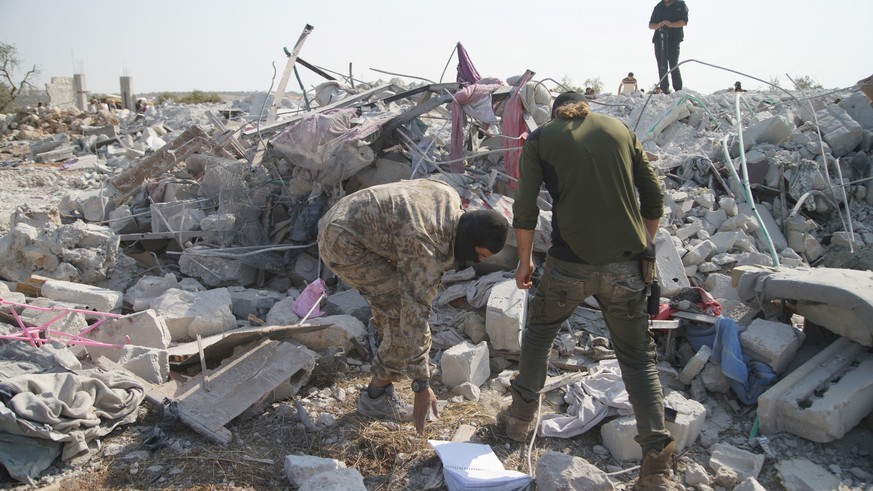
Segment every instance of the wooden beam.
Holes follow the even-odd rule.
[[[285,69],[276,90],[276,93],[267,118],[268,123],[275,121],[276,117],[276,112],[284,96],[286,87],[299,53],[305,40],[314,28],[312,25],[306,24],[292,51],[289,54]]]

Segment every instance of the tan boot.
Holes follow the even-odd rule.
[[[510,392],[512,396],[512,402],[507,406],[503,406],[497,416],[498,421],[503,421],[506,425],[506,433],[509,438],[515,441],[521,442],[525,441],[533,423],[534,417],[538,408],[538,401],[536,400],[529,402],[525,401],[517,391],[510,385]]]
[[[679,478],[675,474],[676,469],[675,446],[675,442],[670,442],[664,449],[659,452],[651,450],[643,457],[638,480],[633,491],[676,491],[685,489],[678,482]]]

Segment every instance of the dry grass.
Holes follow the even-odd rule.
[[[357,392],[369,381],[369,374],[348,368],[342,360],[323,356],[307,384],[297,395],[314,423],[320,410],[331,413],[337,420],[332,426],[307,429],[289,408],[295,404],[290,399],[273,403],[262,413],[248,420],[235,419],[226,427],[234,433],[234,441],[225,446],[214,443],[181,424],[163,419],[160,409],[144,404],[137,424],[119,429],[102,439],[102,449],[72,477],[56,476],[64,470],[51,469],[60,490],[125,489],[262,490],[287,489],[289,485],[284,473],[284,458],[289,455],[309,455],[336,459],[361,472],[368,490],[380,491],[445,489],[439,459],[428,443],[429,439],[450,440],[462,423],[476,427],[476,440],[490,445],[507,468],[528,472],[526,446],[509,440],[495,420],[501,396],[485,389],[479,402],[449,402],[438,420],[429,421],[423,436],[417,434],[412,423],[399,424],[362,418],[356,414]],[[584,457],[596,465],[603,462],[590,450],[599,440],[599,434],[569,439],[538,439],[532,462],[545,451],[552,450]],[[325,388],[342,388],[347,394],[341,401],[333,399],[328,408],[310,402]],[[150,448],[146,441],[157,426],[166,434],[163,446]],[[407,383],[397,382],[394,390],[408,402],[413,395]],[[451,399],[453,395],[434,378],[434,389],[441,400]],[[28,489],[0,480],[0,489]],[[106,449],[121,447],[116,456],[108,456]]]

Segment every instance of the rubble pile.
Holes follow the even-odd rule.
[[[130,408],[146,399],[216,443],[229,444],[235,438],[226,425],[237,418],[293,406],[293,423],[313,432],[337,425],[329,393],[301,394],[318,362],[341,356],[352,370],[368,373],[372,342],[367,302],[321,266],[315,241],[318,220],[341,196],[376,184],[426,177],[441,177],[458,191],[468,208],[491,207],[510,219],[520,148],[527,133],[548,120],[552,99],[564,88],[537,80],[531,71],[506,79],[461,80],[457,82],[407,85],[400,79],[350,85],[329,79],[311,94],[270,103],[273,94],[260,94],[228,104],[155,106],[137,114],[127,110],[90,113],[53,107],[0,116],[0,146],[29,144],[19,161],[4,160],[2,172],[20,172],[33,163],[86,171],[83,180],[48,210],[22,204],[12,215],[0,241],[1,374],[21,393],[35,375],[75,372],[83,385],[99,383]],[[868,449],[857,448],[857,466],[830,453],[810,463],[806,455],[855,431],[870,431],[873,407],[873,329],[867,320],[873,309],[873,105],[856,87],[833,91],[789,91],[650,94],[599,95],[589,100],[592,110],[620,118],[637,134],[665,188],[665,213],[655,242],[662,311],[652,322],[668,404],[676,414],[668,424],[681,453],[680,478],[695,489],[761,489],[758,478],[780,483],[786,489],[867,489],[873,481]],[[518,259],[513,236],[502,252],[467,270],[446,272],[431,315],[435,377],[452,402],[488,400],[505,394],[519,351],[527,298],[511,278]],[[591,387],[623,388],[598,304],[590,298],[555,340],[548,399],[553,413],[544,416],[539,436],[562,438],[599,432],[600,440],[590,455],[559,459],[549,451],[536,463],[539,477],[587,466],[602,474],[640,458],[634,419],[610,391],[596,392]],[[36,480],[59,455],[65,461],[89,452],[87,443],[112,429],[74,435],[59,427],[35,432],[26,415],[1,406],[0,432],[42,457],[31,463],[0,461],[16,481]],[[339,468],[349,480],[330,489],[363,489],[368,479],[339,459],[289,455],[284,478],[301,490]],[[540,262],[550,246],[551,216],[547,193],[543,193],[534,249]],[[600,486],[626,486],[634,475],[602,476]],[[712,340],[731,337],[738,353]],[[585,404],[607,408],[592,417]]]

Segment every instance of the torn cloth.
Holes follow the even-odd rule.
[[[5,384],[17,392],[4,404],[0,404],[0,434],[10,434],[63,443],[62,459],[67,460],[89,450],[88,442],[112,431],[117,425],[135,423],[137,416],[137,409],[144,397],[144,390],[141,384],[124,374],[115,372],[95,372],[84,375],[65,373],[54,373],[21,375],[5,380]],[[6,445],[0,445],[0,462],[6,463],[17,450]],[[43,470],[29,469],[27,473]]]
[[[478,82],[482,78],[474,66],[468,53],[461,43],[459,41],[456,46],[458,56],[457,75],[457,82],[463,85],[473,84]]]
[[[777,379],[776,375],[771,368],[764,363],[750,360],[743,354],[736,325],[732,319],[720,316],[717,320],[715,326],[716,333],[711,346],[713,353],[711,358],[713,362],[719,364],[723,373],[729,380],[730,386],[743,404],[749,405],[757,404],[758,397],[772,385]]]
[[[569,406],[566,414],[555,414],[544,416],[541,424],[540,435],[569,438],[586,432],[598,424],[609,415],[628,415],[633,413],[618,364],[617,360],[602,360],[585,378],[568,386],[565,400]]]
[[[450,156],[452,173],[463,173],[464,165],[462,160],[464,141],[464,107],[475,106],[471,113],[477,120],[487,124],[494,123],[498,120],[491,107],[491,94],[504,84],[499,80],[492,78],[486,78],[475,84],[463,88],[453,93],[453,101],[451,105],[452,122]]]

